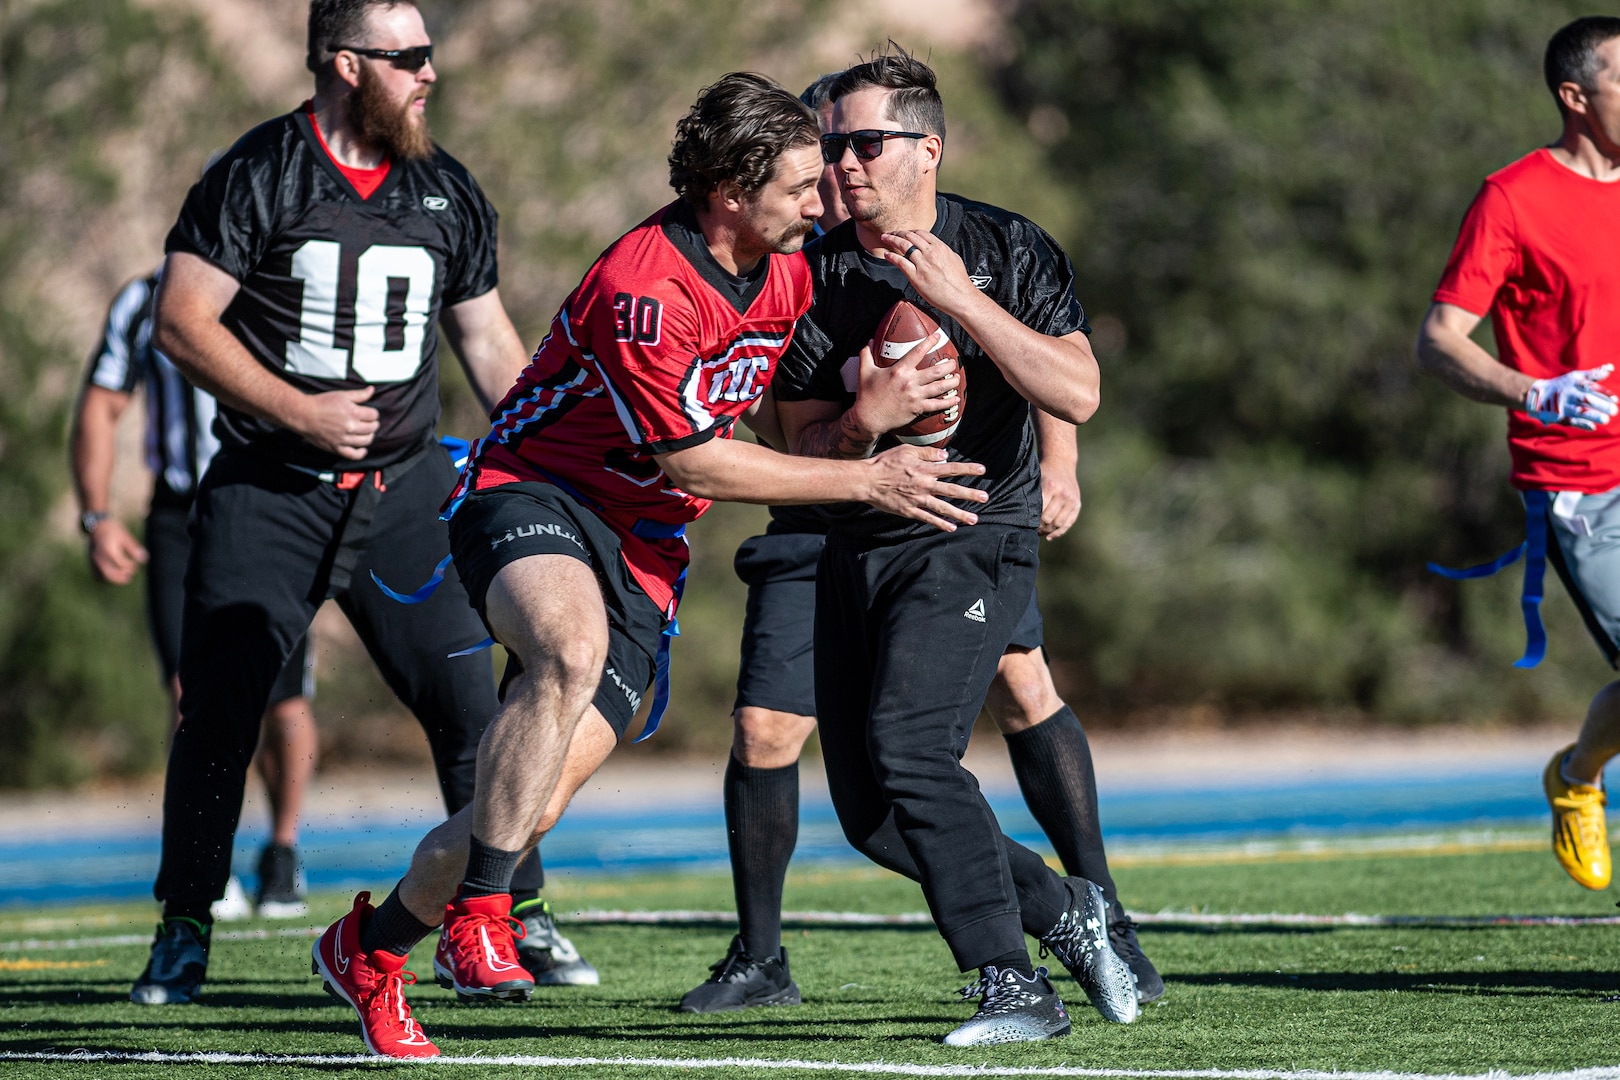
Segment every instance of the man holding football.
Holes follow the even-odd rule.
[[[862,461],[924,411],[885,384],[935,345],[928,339],[891,368],[878,366],[866,341],[895,302],[906,299],[938,322],[959,354],[968,385],[949,455],[981,462],[986,473],[970,482],[987,496],[975,528],[939,535],[877,508],[836,507],[816,580],[815,666],[817,721],[833,799],[847,838],[875,861],[921,882],[932,914],[962,970],[980,969],[978,1013],[945,1039],[955,1047],[1049,1038],[1069,1031],[1069,1017],[1044,971],[1033,968],[1022,936],[1027,930],[1066,965],[1107,1020],[1129,1023],[1137,1016],[1135,976],[1108,944],[1106,902],[1095,883],[1055,875],[1039,856],[1006,838],[961,759],[975,718],[1033,592],[1042,504],[1034,409],[1068,423],[1085,422],[1097,408],[1099,379],[1067,257],[1047,234],[1017,214],[936,192],[945,139],[944,115],[932,70],[895,46],[834,80],[832,127],[821,139],[824,159],[837,167],[843,201],[852,218],[807,248],[816,299],[790,345],[776,389],[785,436],[798,455]]]
[[[704,1013],[800,1003],[781,938],[782,899],[786,872],[796,846],[799,818],[799,756],[815,722],[813,630],[816,568],[831,520],[829,507],[775,506],[766,532],[742,543],[735,558],[736,573],[748,586],[733,722],[734,736],[723,780],[724,813],[739,928],[722,960],[712,965],[710,977],[681,997],[679,1011]],[[1020,789],[1069,873],[1098,883],[1108,904],[1108,931],[1114,948],[1138,976],[1137,996],[1143,1004],[1163,996],[1164,982],[1137,942],[1134,925],[1118,900],[1101,834],[1094,769],[1086,733],[1074,713],[1058,696],[1043,652],[1044,627],[1034,593],[998,665],[986,704],[1005,739]],[[1075,425],[1037,411],[1042,507],[1039,534],[1049,541],[1064,535],[1079,516]],[[825,233],[849,218],[838,188],[838,166],[828,162],[818,186],[824,212],[817,225]],[[839,75],[820,76],[801,96],[825,132],[832,129],[831,89]],[[753,421],[761,438],[782,449],[780,432]]]
[[[944,478],[981,476],[984,468],[929,449],[902,447],[859,461],[809,461],[730,439],[734,425],[767,388],[796,322],[811,304],[809,273],[798,252],[821,210],[815,187],[822,168],[815,117],[794,96],[764,77],[737,72],[707,87],[678,126],[668,164],[677,199],[612,244],[567,299],[530,364],[494,411],[492,430],[474,448],[447,506],[453,552],[471,602],[511,657],[501,707],[479,749],[476,802],[421,841],[407,875],[378,909],[364,895],[314,946],[314,964],[329,990],[356,1008],[368,1049],[385,1057],[430,1057],[438,1054],[404,1002],[401,971],[410,948],[443,921],[434,967],[439,981],[469,999],[523,999],[534,985],[516,961],[509,911],[512,869],[622,737],[645,693],[668,661],[663,638],[675,614],[687,560],[684,527],[718,499],[762,503],[860,500],[936,532],[972,524],[983,493]]]

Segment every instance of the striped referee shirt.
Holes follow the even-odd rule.
[[[174,496],[189,499],[194,495],[198,481],[220,445],[211,430],[216,410],[215,398],[188,383],[175,366],[152,345],[152,312],[160,272],[131,282],[121,290],[110,308],[101,342],[89,358],[88,383],[116,393],[130,394],[144,383],[147,413],[145,448],[147,463],[158,482]]]

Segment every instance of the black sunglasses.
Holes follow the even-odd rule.
[[[431,60],[434,47],[430,44],[402,49],[389,50],[335,45],[330,47],[332,52],[349,51],[363,57],[388,60],[397,69],[413,72],[417,72]]]
[[[842,159],[846,146],[852,148],[857,158],[862,161],[870,161],[881,155],[885,139],[893,137],[920,139],[929,137],[926,133],[864,129],[845,133],[831,133],[822,135],[819,141],[824,162],[834,165]]]

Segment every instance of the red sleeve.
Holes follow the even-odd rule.
[[[702,388],[703,365],[698,350],[698,323],[694,302],[680,282],[667,276],[620,282],[605,274],[590,291],[589,308],[572,316],[587,360],[594,364],[630,440],[647,453],[666,453],[702,443],[722,430],[722,416],[710,412]]]
[[[1498,184],[1487,181],[1467,211],[1457,240],[1433,297],[1434,302],[1454,305],[1481,316],[1488,314],[1500,287],[1519,266],[1519,246],[1512,208],[1507,196]]]

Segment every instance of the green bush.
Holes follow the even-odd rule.
[[[1525,673],[1508,666],[1523,645],[1512,575],[1498,582],[1457,584],[1427,574],[1426,559],[1469,564],[1497,554],[1523,537],[1522,511],[1507,484],[1503,412],[1464,401],[1414,372],[1410,347],[1466,206],[1486,174],[1558,136],[1559,119],[1539,73],[1544,41],[1578,6],[1451,0],[1420,6],[1384,0],[1025,0],[1010,14],[1014,48],[998,73],[1004,99],[1047,144],[1051,166],[1070,183],[1076,219],[1061,235],[1076,264],[1104,372],[1102,412],[1080,435],[1087,506],[1076,544],[1054,550],[1046,581],[1051,649],[1093,706],[1124,710],[1204,702],[1224,710],[1352,708],[1395,721],[1529,719],[1582,708],[1605,671],[1561,597],[1551,602],[1552,650],[1541,670]]]

